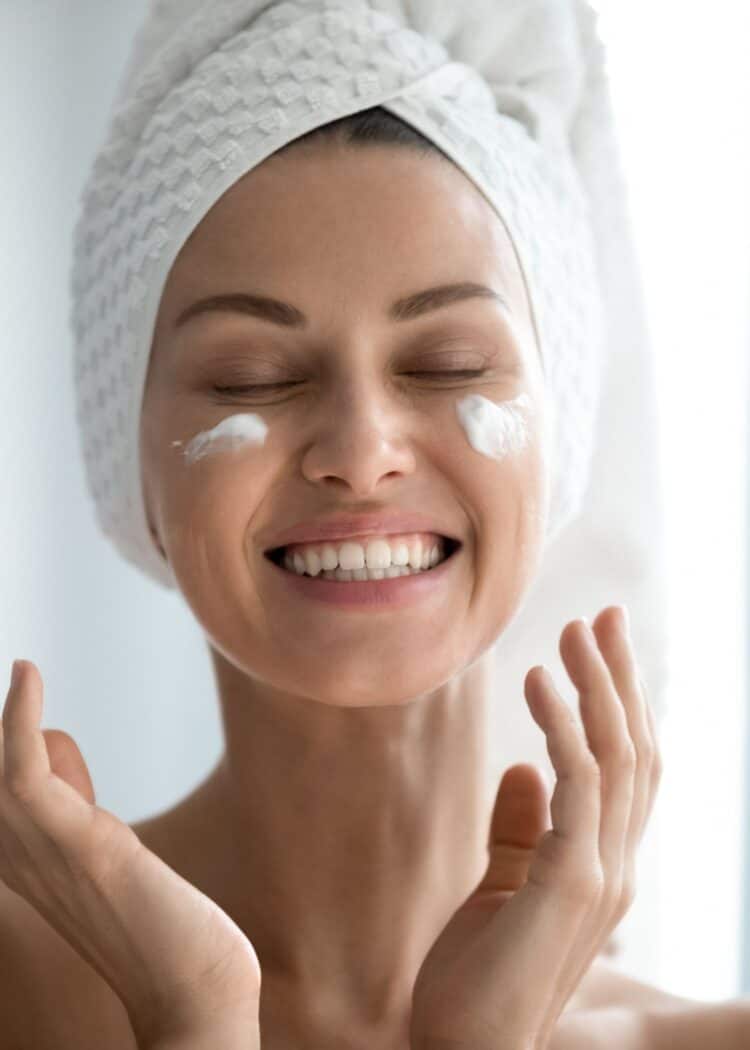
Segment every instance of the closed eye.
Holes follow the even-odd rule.
[[[449,370],[435,371],[413,372],[403,373],[407,375],[419,375],[455,377],[465,377],[463,378],[477,377],[486,373],[488,370],[487,368],[472,370]]]
[[[296,385],[300,381],[290,381],[271,384],[261,384],[227,387],[214,386],[213,389],[216,394],[233,395],[248,394],[273,391]],[[402,373],[406,375],[426,376],[442,378],[476,378],[487,373],[490,369],[485,368],[473,370],[451,370],[412,372]]]

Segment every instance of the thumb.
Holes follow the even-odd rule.
[[[541,771],[534,764],[523,763],[508,768],[501,779],[493,810],[488,841],[489,861],[487,870],[476,892],[518,891],[526,881],[528,870],[540,838],[551,826],[547,785]]]
[[[75,789],[90,804],[95,804],[95,793],[87,765],[74,738],[66,732],[58,729],[43,729],[42,733],[46,744],[51,770]]]

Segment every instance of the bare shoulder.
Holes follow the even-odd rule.
[[[104,980],[27,901],[0,883],[0,1026],[2,1050],[102,1050],[138,1050],[124,1006]]]

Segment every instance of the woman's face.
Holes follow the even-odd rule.
[[[510,242],[497,215],[467,177],[445,159],[394,147],[357,148],[317,143],[272,157],[240,180],[219,200],[186,242],[169,275],[157,319],[141,419],[141,461],[149,519],[187,601],[214,648],[243,673],[275,689],[336,705],[360,706],[404,702],[439,687],[485,652],[511,619],[539,564],[547,512],[548,485],[542,374],[523,285]],[[264,554],[280,531],[333,511],[419,511],[463,545],[437,587],[416,601],[379,610],[326,604],[297,593]],[[457,403],[472,394],[500,406],[525,394],[526,440],[498,457],[476,450],[458,417]],[[181,314],[200,299],[232,293],[251,293],[285,301],[307,317],[304,326],[288,326],[227,309],[200,312],[178,325]],[[236,413],[254,413],[267,427],[265,443],[219,449],[190,463],[182,452],[190,439]],[[499,295],[465,298],[401,320],[389,316],[390,305],[416,292],[453,282],[485,284]],[[267,390],[218,393],[215,388],[284,384]]]

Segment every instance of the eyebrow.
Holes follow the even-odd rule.
[[[304,329],[308,327],[308,319],[303,312],[291,304],[264,295],[249,293],[228,293],[209,297],[193,303],[180,314],[175,323],[175,328],[180,327],[196,316],[211,312],[235,312],[259,318],[285,328]],[[481,298],[497,301],[509,310],[509,305],[504,296],[488,286],[473,282],[462,282],[432,287],[398,300],[392,304],[388,312],[389,319],[398,322],[413,320],[431,311],[472,298]]]

